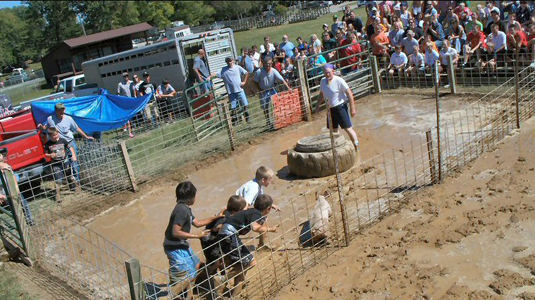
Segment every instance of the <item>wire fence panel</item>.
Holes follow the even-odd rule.
[[[82,226],[67,218],[49,211],[40,214],[36,219],[36,224],[32,228],[31,233],[38,263],[44,268],[63,280],[92,299],[129,299],[128,294],[129,289],[128,282],[123,263],[131,257],[129,254],[87,227]]]

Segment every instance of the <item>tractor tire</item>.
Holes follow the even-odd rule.
[[[332,147],[331,141],[329,133],[324,133],[319,135],[311,136],[300,139],[297,143],[295,147],[295,151],[306,153],[311,153],[327,151],[331,149]],[[343,145],[346,141],[345,137],[339,133],[335,133],[334,136],[335,147],[339,147]]]
[[[296,149],[289,149],[287,157],[287,163],[291,173],[300,177],[307,178],[324,177],[336,174],[335,166],[331,150],[309,153],[296,151]],[[344,144],[336,148],[339,161],[339,171],[344,172],[350,169],[354,164],[356,159],[354,147],[352,143],[344,139]]]

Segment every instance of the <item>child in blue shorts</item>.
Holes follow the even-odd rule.
[[[165,237],[163,245],[164,249],[169,261],[170,291],[176,296],[187,298],[188,291],[191,286],[191,282],[195,279],[200,262],[198,258],[193,252],[188,242],[188,239],[199,239],[210,234],[210,231],[204,231],[200,234],[190,234],[191,225],[198,227],[205,226],[224,216],[220,215],[201,220],[196,220],[192,213],[190,206],[195,203],[197,190],[190,181],[180,182],[176,188],[176,192],[177,203],[171,214],[167,228],[165,232]]]

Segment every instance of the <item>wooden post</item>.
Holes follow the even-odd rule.
[[[144,296],[144,290],[142,278],[141,273],[141,269],[140,265],[139,260],[135,259],[136,258],[132,258],[125,262],[125,264],[128,281],[131,298],[133,300],[141,300],[145,299]]]
[[[305,113],[304,117],[305,121],[311,121],[312,119],[312,111],[310,97],[308,82],[306,74],[305,60],[299,60],[298,63],[298,68],[299,80],[303,97],[302,103],[303,103],[305,109]]]
[[[230,114],[228,109],[226,105],[223,103],[219,104],[223,112],[223,114],[225,121],[224,123],[226,124],[229,140],[231,150],[234,151],[236,146],[235,135]]]
[[[440,77],[439,68],[439,60],[435,61],[435,94],[436,104],[437,134],[438,166],[438,181],[441,182],[442,178],[442,162],[441,151],[440,128],[440,113],[439,90]]]
[[[327,111],[329,127],[330,136],[332,149],[333,160],[334,162],[336,175],[338,192],[339,196],[339,201],[341,213],[343,229],[344,231],[344,243],[346,248],[349,244],[349,227],[347,221],[347,216],[345,204],[344,199],[344,194],[342,184],[342,180],[339,169],[339,162],[335,145],[333,128],[332,121],[332,117],[330,111],[329,105],[327,104]]]
[[[450,84],[450,89],[452,94],[456,94],[457,92],[456,83],[455,68],[454,68],[452,56],[448,56],[448,69],[447,67],[449,86]]]
[[[11,210],[12,217],[15,223],[16,231],[15,235],[17,234],[24,253],[23,255],[19,255],[25,263],[30,266],[34,264],[29,257],[33,257],[33,252],[30,247],[31,243],[29,232],[29,226],[26,222],[26,218],[21,199],[21,194],[18,187],[16,176],[12,170],[2,170],[0,174],[0,181],[4,188],[6,197],[6,201]],[[9,248],[7,243],[4,244]]]
[[[138,189],[136,182],[133,168],[131,163],[126,145],[126,143],[124,140],[120,142],[120,146],[123,158],[123,161],[126,167],[127,172],[132,186],[132,190],[137,193]]]
[[[516,55],[516,59],[514,63],[514,67],[515,73],[514,77],[515,91],[516,121],[516,125],[519,130],[520,128],[520,114],[519,95],[519,85],[518,62],[519,56],[517,52]]]
[[[377,93],[381,93],[381,85],[379,71],[377,57],[372,55],[371,57],[370,55],[370,61],[372,73],[373,82],[375,91]]]
[[[427,147],[428,151],[429,165],[431,180],[432,183],[436,183],[436,172],[435,167],[434,154],[432,140],[432,135],[430,130],[429,129],[426,133]]]

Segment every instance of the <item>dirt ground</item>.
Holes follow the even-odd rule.
[[[354,238],[349,247],[342,249],[292,282],[278,294],[277,300],[299,299],[535,299],[535,203],[535,120],[530,120],[517,132],[506,138],[495,151],[485,154],[463,170],[456,178],[447,178],[443,184],[432,187],[409,199],[407,204],[399,212],[392,214]]]

